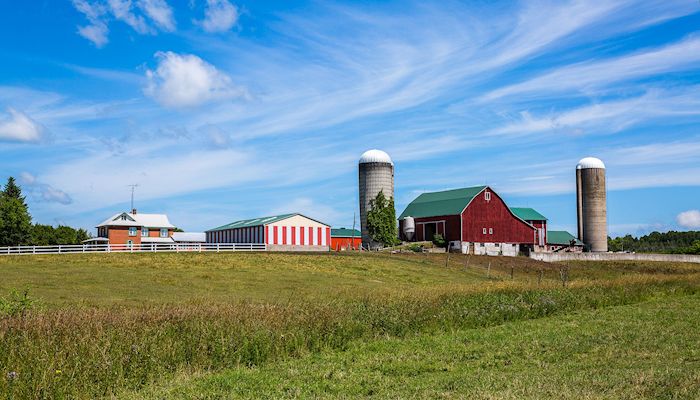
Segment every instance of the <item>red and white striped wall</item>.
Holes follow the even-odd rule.
[[[265,225],[265,232],[266,244],[271,245],[310,246],[330,246],[330,227],[326,225],[301,215],[295,215],[286,219]]]

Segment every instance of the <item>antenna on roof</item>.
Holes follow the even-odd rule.
[[[135,188],[139,186],[138,184],[131,184],[126,186],[132,187],[131,188],[131,209],[133,213],[134,207],[134,196]]]

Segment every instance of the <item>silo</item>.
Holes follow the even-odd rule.
[[[378,243],[371,241],[369,235],[367,228],[367,213],[370,208],[370,201],[374,200],[381,190],[387,199],[394,197],[394,164],[390,157],[386,152],[375,149],[364,152],[359,161],[359,195],[362,241],[364,245],[373,248],[378,246]]]
[[[415,231],[415,221],[413,217],[409,216],[408,216],[403,219],[403,234],[404,238],[408,241],[412,241],[414,237]]]
[[[594,252],[604,252],[608,251],[607,234],[606,185],[605,165],[599,158],[587,157],[579,161],[576,170],[578,230],[579,239],[584,242],[588,250]]]

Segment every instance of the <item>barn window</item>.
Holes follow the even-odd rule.
[[[164,228],[160,229],[160,236],[161,238],[165,238],[168,237],[168,230],[167,228]]]
[[[136,236],[137,234],[137,228],[135,227],[129,227],[128,231],[128,235],[131,236]]]
[[[489,234],[493,234],[493,228],[489,228]]]
[[[144,237],[148,237],[149,233],[149,232],[148,228],[143,227],[141,231],[141,236]]]
[[[485,195],[485,199],[486,201],[490,201],[491,199],[491,193],[487,191],[483,194]]]
[[[487,228],[483,228],[483,233],[484,235],[487,234]]]

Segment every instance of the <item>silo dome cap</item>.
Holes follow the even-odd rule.
[[[601,169],[605,169],[605,166],[602,160],[599,159],[594,157],[587,157],[580,160],[577,165],[577,169],[594,169],[596,168]]]
[[[368,163],[387,163],[393,165],[393,161],[387,153],[381,150],[376,149],[372,149],[367,151],[363,153],[359,160],[359,164]]]

